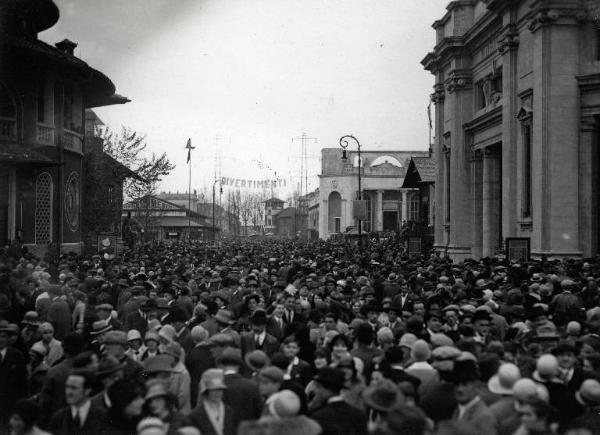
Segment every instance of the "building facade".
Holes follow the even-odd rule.
[[[276,217],[284,208],[285,202],[275,197],[272,197],[264,202],[264,234],[275,234],[276,230]]]
[[[600,135],[600,32],[597,0],[462,0],[449,3],[445,16],[433,24],[437,37],[437,44],[421,63],[436,76],[434,90],[437,169],[435,200],[438,210],[435,222],[435,247],[455,258],[492,256],[502,248],[506,237],[529,237],[532,255],[587,257],[598,252],[600,233]]]
[[[153,195],[147,195],[139,199],[124,204],[122,216],[124,218],[130,215],[133,222],[133,226],[137,228],[138,238],[145,240],[186,240],[190,239],[201,240],[212,240],[219,237],[220,227],[213,228],[211,222],[205,217],[185,207]]]
[[[51,0],[16,0],[0,4],[0,27],[2,34],[0,38],[0,81],[0,246],[16,240],[40,254],[49,249],[80,252],[82,245],[82,187],[84,144],[84,108],[126,103],[127,99],[115,94],[115,85],[104,75],[73,55],[75,43],[65,40],[52,46],[38,40],[38,33],[51,27],[59,20],[59,10]]]
[[[361,184],[362,198],[367,204],[367,219],[361,221],[363,232],[398,230],[404,222],[420,220],[418,190],[401,188],[408,164],[412,156],[429,156],[427,151],[361,151]],[[342,153],[340,148],[326,148],[321,150],[322,156],[322,168],[319,177],[319,238],[326,239],[333,235],[358,229],[358,220],[354,218],[354,200],[358,199],[358,152],[348,150],[346,162],[341,159]]]

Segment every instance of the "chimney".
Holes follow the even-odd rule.
[[[62,52],[69,55],[73,56],[75,47],[77,47],[78,44],[68,39],[65,39],[55,44],[56,48],[58,49]]]

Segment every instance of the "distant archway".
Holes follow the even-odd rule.
[[[376,158],[371,162],[370,166],[376,166],[387,163],[401,168],[403,167],[399,160],[394,157],[387,155],[383,155],[385,156],[380,156]]]
[[[334,191],[329,194],[328,199],[328,232],[333,233],[337,233],[341,232],[341,196],[338,191]]]

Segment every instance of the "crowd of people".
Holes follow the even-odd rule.
[[[0,433],[19,435],[65,434],[132,435],[363,435],[440,434],[532,435],[555,434],[582,435],[600,433],[600,263],[599,259],[561,260],[542,258],[518,263],[489,258],[456,262],[436,255],[408,257],[395,236],[358,244],[347,241],[319,241],[231,239],[214,242],[152,242],[127,249],[116,258],[67,254],[40,258],[16,246],[0,251]]]

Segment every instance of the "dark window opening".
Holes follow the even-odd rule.
[[[523,197],[523,217],[527,218],[531,217],[532,202],[532,144],[531,125],[525,124],[523,127]]]

